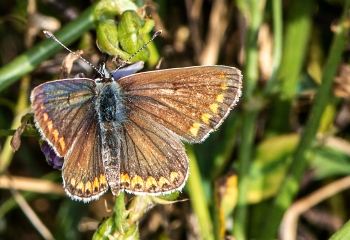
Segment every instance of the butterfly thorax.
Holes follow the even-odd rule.
[[[120,87],[118,83],[114,81],[110,82],[104,83],[97,83],[97,93],[98,95],[95,107],[98,115],[99,123],[113,123],[120,126],[125,122],[125,107],[122,101],[122,96]]]

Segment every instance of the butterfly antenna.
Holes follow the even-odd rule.
[[[154,33],[151,39],[143,45],[140,49],[130,56],[127,60],[123,61],[123,63],[116,69],[118,70],[126,65],[128,61],[134,57],[148,45],[158,36],[162,33],[162,30],[158,30],[158,31]]]
[[[72,51],[56,38],[50,31],[44,30],[43,33],[47,36],[45,37],[50,38],[57,42],[59,44],[68,51],[76,56],[82,60],[86,63],[88,64],[94,69],[101,75],[103,76],[103,73],[88,61],[82,57],[78,54]]]

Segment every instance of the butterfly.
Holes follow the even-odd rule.
[[[242,74],[237,68],[225,66],[205,66],[178,68],[137,73],[144,66],[142,61],[119,70],[108,72],[105,67],[101,67],[100,76],[95,79],[83,78],[72,78],[53,81],[41,84],[33,89],[31,95],[31,104],[36,126],[43,137],[60,157],[64,157],[62,171],[63,185],[66,192],[72,199],[87,202],[97,199],[110,188],[114,196],[124,191],[137,195],[157,195],[170,193],[182,189],[188,176],[188,159],[182,142],[199,143],[205,140],[209,134],[218,128],[241,97],[242,81]]]

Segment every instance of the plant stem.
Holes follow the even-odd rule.
[[[272,0],[273,22],[273,63],[272,74],[265,87],[264,92],[265,94],[269,94],[271,92],[271,88],[273,87],[276,79],[277,73],[279,69],[282,56],[282,46],[283,32],[282,5],[282,1],[280,0]]]
[[[295,95],[300,78],[300,74],[306,55],[305,53],[309,42],[312,19],[313,0],[305,1],[301,0],[292,1],[288,14],[285,29],[285,34],[283,50],[283,54],[280,67],[277,78],[281,85],[280,99],[273,106],[271,119],[267,133],[267,135],[273,135],[288,132],[289,128],[291,106]]]
[[[249,10],[246,14],[246,18],[248,22],[249,30],[248,28],[246,47],[246,67],[244,71],[243,92],[243,99],[245,111],[243,114],[243,121],[242,140],[239,151],[238,184],[238,198],[237,205],[234,216],[234,225],[233,232],[234,238],[238,240],[247,239],[246,233],[247,215],[247,193],[249,186],[249,171],[251,163],[253,145],[253,141],[255,133],[255,125],[258,109],[252,103],[253,97],[253,92],[256,87],[258,76],[258,52],[257,39],[258,33],[262,19],[263,10],[265,6],[265,2],[255,1],[248,1],[246,6]]]
[[[191,202],[192,207],[194,212],[197,217],[199,223],[201,234],[202,239],[214,239],[213,228],[212,221],[211,220],[208,206],[204,192],[199,169],[195,155],[191,146],[187,145],[186,147],[187,151],[187,156],[188,154],[190,160],[189,165],[190,172],[188,182],[187,181],[188,192],[190,196]]]
[[[0,91],[1,91],[16,81],[24,75],[34,70],[40,63],[54,55],[63,48],[55,42],[50,39],[46,39],[21,55],[0,69]],[[77,19],[63,27],[63,28],[55,33],[56,37],[63,43],[67,45],[73,42],[93,26],[93,12],[95,4],[83,12]]]

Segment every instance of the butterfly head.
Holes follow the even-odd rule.
[[[104,62],[98,69],[96,79],[95,77],[95,82],[97,83],[101,83],[114,82],[115,80],[114,78],[108,70],[107,71],[106,65]]]
[[[107,70],[106,65],[105,63],[100,66],[98,70],[98,77],[95,78],[95,82],[98,83],[104,83],[117,81],[121,78],[135,73],[142,69],[144,67],[144,63],[145,62],[141,61],[132,64],[123,68],[114,70],[110,72]]]

